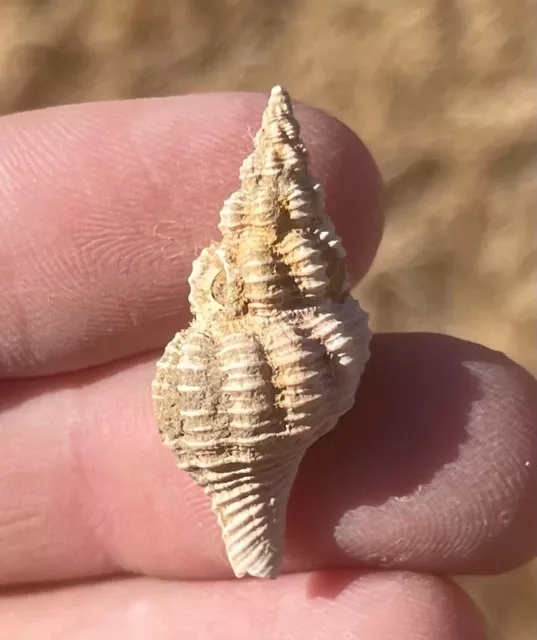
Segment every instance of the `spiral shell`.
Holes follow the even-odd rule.
[[[211,244],[192,265],[189,300],[194,318],[187,330],[179,332],[167,346],[158,364],[153,387],[154,410],[161,440],[174,452],[178,466],[187,471],[209,496],[220,525],[229,561],[236,576],[276,577],[280,571],[288,496],[306,448],[333,428],[340,416],[352,407],[358,382],[367,360],[370,335],[366,315],[349,293],[349,284],[344,263],[345,253],[331,221],[324,212],[321,186],[308,173],[307,155],[287,92],[278,86],[272,90],[251,155],[241,165],[241,188],[224,203],[220,219],[221,242]]]

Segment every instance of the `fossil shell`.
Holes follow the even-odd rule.
[[[189,282],[191,289],[189,299],[194,318],[189,327],[174,337],[158,363],[153,388],[154,411],[162,441],[174,452],[178,466],[186,470],[210,497],[221,529],[229,561],[236,576],[276,577],[280,569],[288,495],[306,448],[333,428],[340,416],[352,407],[358,382],[367,360],[370,335],[366,315],[351,296],[344,262],[345,252],[331,222],[324,212],[321,186],[308,173],[307,156],[288,94],[280,87],[273,88],[252,153],[240,167],[241,188],[224,203],[219,226],[223,239],[205,249],[194,263]]]

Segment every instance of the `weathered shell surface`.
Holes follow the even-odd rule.
[[[220,220],[221,242],[211,244],[192,265],[190,301],[194,320],[168,344],[158,366],[153,388],[154,409],[161,439],[175,454],[178,466],[186,470],[211,498],[231,565],[237,576],[276,577],[280,569],[287,499],[300,462],[308,446],[332,429],[341,415],[352,407],[358,382],[368,357],[370,336],[366,315],[349,295],[343,248],[331,222],[324,212],[321,186],[308,174],[306,149],[302,143],[288,94],[278,86],[273,89],[252,152],[240,170],[241,188],[224,203]]]

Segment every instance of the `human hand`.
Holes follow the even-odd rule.
[[[442,573],[499,573],[533,558],[537,540],[535,423],[537,412],[534,380],[504,356],[473,344],[434,334],[376,335],[354,409],[308,452],[298,476],[289,505],[285,574],[276,581],[233,579],[208,499],[186,474],[176,469],[172,455],[161,445],[152,414],[150,384],[164,343],[189,320],[186,279],[193,259],[215,234],[221,201],[238,185],[238,167],[252,144],[247,132],[256,130],[264,105],[265,96],[226,94],[82,105],[18,114],[0,119],[0,580],[0,637],[7,640],[90,639],[319,639],[478,640],[484,637],[480,619],[470,603]],[[355,282],[368,270],[382,235],[378,173],[365,149],[345,127],[317,111],[296,108],[312,158],[312,172],[326,187],[327,209],[346,245]]]

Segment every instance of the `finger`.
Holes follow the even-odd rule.
[[[258,128],[266,97],[253,94],[208,94],[165,99],[81,105],[18,114],[0,119],[0,335],[0,377],[32,375],[77,369],[161,346],[184,324],[189,316],[186,281],[194,257],[217,233],[218,214],[224,199],[238,187],[238,169],[252,146],[252,134]],[[298,114],[312,158],[312,171],[325,185],[327,209],[350,251],[349,266],[356,280],[365,273],[376,251],[381,232],[378,173],[366,148],[346,126],[316,110],[298,107]]]
[[[377,335],[355,406],[336,429],[310,449],[300,469],[289,506],[285,568],[287,572],[371,564],[431,572],[478,573],[502,571],[525,562],[535,554],[537,527],[534,507],[537,497],[535,384],[528,374],[500,354],[475,345],[439,335]],[[150,404],[150,383],[154,373],[154,361],[129,364],[121,363],[69,377],[3,382],[3,397],[12,399],[0,418],[0,583],[11,583],[72,578],[123,571],[181,578],[231,576],[218,528],[207,498],[185,473],[175,468],[173,457],[159,442]]]
[[[380,566],[458,573],[491,573],[507,571],[532,559],[537,551],[537,409],[537,383],[533,377],[501,353],[441,334],[383,334],[375,337],[372,354],[353,412],[345,417],[326,443],[320,442],[305,460],[296,495],[302,497],[292,504],[291,513],[307,529],[315,526],[314,512],[317,500],[322,506],[327,529],[332,525],[334,547],[359,562]],[[312,492],[304,485],[314,476],[329,477],[329,482],[319,481]],[[309,553],[314,555],[316,546],[310,546]]]
[[[176,583],[140,578],[134,578],[60,588],[50,591],[14,595],[0,599],[0,625],[7,637],[41,640],[45,638],[94,639],[105,640],[115,638],[166,640],[183,636],[196,640],[217,638],[221,640],[263,639],[277,640],[374,638],[378,640],[390,640],[395,637],[401,640],[486,640],[483,625],[476,611],[455,587],[437,578],[408,574],[357,574],[354,570],[326,574],[302,574],[280,578],[278,582],[251,580],[234,582]]]

